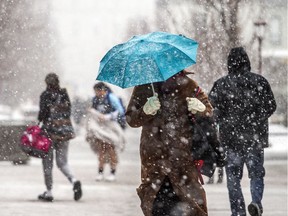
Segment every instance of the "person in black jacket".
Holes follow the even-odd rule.
[[[58,122],[65,120],[70,118],[71,112],[71,105],[67,91],[63,88],[60,88],[58,76],[54,73],[50,73],[46,76],[45,81],[48,88],[40,95],[40,109],[38,117],[39,122],[43,123],[42,129],[46,131],[48,135],[51,139],[53,144],[49,151],[47,156],[42,160],[45,183],[47,189],[44,193],[39,195],[37,199],[44,201],[53,201],[52,188],[53,181],[52,180],[53,157],[54,149],[56,154],[56,162],[57,166],[73,185],[74,197],[76,201],[80,199],[82,195],[81,182],[74,177],[67,162],[69,140],[60,140],[56,139],[56,133],[58,128],[54,125],[53,117],[56,115]],[[52,109],[56,109],[56,104],[60,103],[59,100],[61,101],[62,107],[66,107],[65,109],[61,109],[56,112]]]
[[[263,148],[268,147],[268,118],[272,115],[276,108],[276,104],[273,93],[267,80],[262,76],[251,72],[250,60],[246,52],[243,47],[231,48],[228,58],[228,75],[221,78],[216,81],[209,94],[209,98],[211,103],[214,108],[214,113],[216,120],[219,125],[220,139],[227,155],[226,176],[227,174],[227,185],[229,193],[230,205],[233,216],[246,215],[245,204],[240,184],[242,177],[244,163],[247,167],[250,181],[250,186],[252,201],[248,206],[249,215],[262,215],[263,210],[262,201],[264,186],[265,169],[263,165],[264,161],[264,153]]]

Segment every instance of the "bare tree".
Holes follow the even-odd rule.
[[[145,17],[138,17],[131,19],[128,21],[126,33],[128,39],[129,38],[135,35],[146,34],[150,32],[150,27],[148,22],[147,22]]]
[[[0,69],[1,82],[0,85],[0,103],[5,103],[11,105],[18,105],[22,102],[24,102],[29,98],[36,102],[38,98],[35,93],[40,94],[39,89],[43,88],[45,82],[43,82],[45,74],[51,71],[56,70],[57,66],[56,56],[54,54],[54,49],[56,44],[53,35],[54,35],[53,28],[49,19],[49,3],[42,1],[36,1],[24,0],[20,1],[6,0],[0,0],[1,4],[0,21],[0,26],[1,30],[0,37],[0,62],[1,60]]]
[[[243,46],[251,44],[252,36],[247,34],[245,30],[247,25],[252,25],[253,17],[257,15],[258,8],[255,6],[256,2],[252,3],[246,0],[172,0],[157,0],[157,12],[161,13],[163,18],[159,20],[158,25],[162,30],[186,35],[195,39],[199,44],[197,64],[190,68],[195,72],[197,78],[205,89],[209,90],[216,79],[221,76],[227,73],[226,67],[227,55],[228,51],[232,48],[241,45]],[[246,26],[242,24],[246,22]]]

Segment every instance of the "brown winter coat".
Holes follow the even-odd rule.
[[[196,82],[182,74],[178,74],[167,81],[153,84],[155,89],[158,94],[161,105],[160,109],[156,115],[146,115],[143,111],[143,107],[149,97],[153,95],[152,89],[150,84],[135,87],[127,109],[126,115],[128,124],[132,127],[142,127],[141,141],[140,145],[141,167],[141,184],[137,190],[139,196],[141,200],[141,207],[145,216],[151,216],[153,204],[155,198],[165,177],[168,176],[175,192],[182,202],[188,206],[187,211],[189,216],[207,216],[206,196],[204,190],[198,180],[198,173],[193,163],[193,159],[191,155],[192,135],[193,131],[190,121],[188,117],[188,113],[186,97],[193,97],[198,86]],[[212,108],[205,93],[201,91],[197,98],[206,105],[206,110],[200,115],[211,115]]]

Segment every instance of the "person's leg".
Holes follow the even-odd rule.
[[[45,183],[46,187],[48,191],[50,190],[51,192],[52,188],[53,180],[52,174],[53,164],[53,146],[49,151],[46,157],[42,159],[43,170]]]
[[[244,159],[239,153],[233,151],[233,150],[229,149],[228,151],[227,158],[227,165],[225,166],[226,170],[227,182],[227,186],[229,194],[230,206],[232,212],[232,216],[244,216],[246,215],[245,204],[243,195],[241,187],[241,180],[243,175]]]
[[[247,154],[247,158],[245,162],[247,167],[250,180],[250,188],[252,199],[252,203],[257,204],[260,209],[261,212],[263,212],[262,201],[264,189],[264,178],[265,174],[264,161],[264,153],[263,149],[253,149]]]
[[[209,181],[208,179],[207,184],[213,184],[214,182],[214,173],[213,176],[209,178]]]
[[[106,151],[105,144],[103,143],[99,143],[98,146],[99,146],[98,151],[98,164],[99,162],[98,169],[98,175],[96,177],[96,181],[100,181],[104,179],[104,174],[103,176],[105,161],[105,157]]]
[[[56,151],[56,162],[58,167],[61,171],[68,179],[73,185],[74,196],[74,200],[78,201],[82,196],[81,182],[80,181],[75,179],[68,164],[68,149],[69,143],[68,141],[66,142],[60,142],[55,145]]]
[[[223,181],[223,179],[224,171],[222,167],[219,167],[218,170],[218,178],[217,183],[222,183]]]
[[[118,159],[116,151],[114,146],[112,145],[106,145],[106,147],[109,158],[110,163],[111,171],[110,175],[106,178],[108,181],[114,181],[115,179],[116,170],[118,162]]]
[[[44,179],[47,191],[45,191],[42,195],[41,193],[38,197],[39,200],[49,201],[53,201],[52,189],[53,181],[52,173],[53,165],[53,149],[54,147],[52,146],[49,151],[46,157],[42,159],[43,171],[44,175]]]
[[[58,142],[56,146],[55,144],[56,154],[56,162],[57,166],[61,171],[68,179],[71,183],[74,183],[76,181],[74,177],[68,164],[68,151],[69,143],[67,142],[60,142],[59,144]]]
[[[116,172],[116,168],[118,163],[118,159],[116,151],[114,146],[110,145],[109,144],[108,150],[107,148],[110,159],[110,161],[111,171],[115,170]]]

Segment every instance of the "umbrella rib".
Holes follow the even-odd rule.
[[[153,62],[155,62],[156,67],[157,65],[158,71],[160,71],[160,74],[163,80],[167,80],[164,78],[164,75],[162,74],[161,68],[158,66],[158,64],[157,64],[156,60],[153,58]],[[154,57],[154,56],[153,56]]]
[[[174,48],[176,48],[187,57],[192,60],[195,65],[196,61],[193,60],[190,56],[180,49],[175,46],[174,46],[170,44],[167,44],[171,46],[169,49],[166,50],[169,50],[170,48],[170,50]],[[167,80],[166,79],[163,74],[161,70],[161,68],[159,68],[159,67],[156,60],[154,60],[158,58],[154,58],[154,55],[153,58],[152,58],[155,63],[155,64],[158,68],[161,73],[160,73],[162,77],[163,80]],[[185,69],[184,67],[183,69]]]
[[[125,71],[127,66],[129,62],[128,60],[127,60],[125,65],[123,75],[122,82],[122,86],[126,85],[125,84],[125,79],[126,75],[125,77]]]

